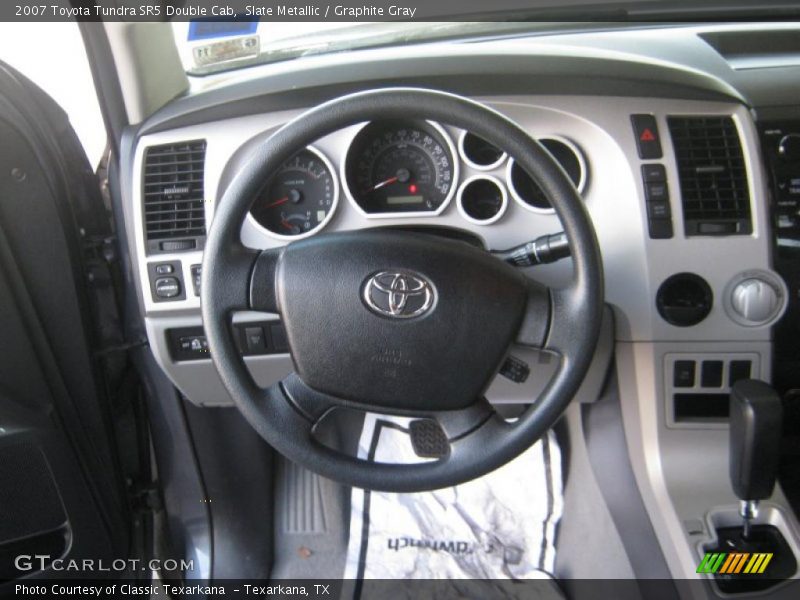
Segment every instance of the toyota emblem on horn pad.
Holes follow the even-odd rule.
[[[379,272],[368,279],[364,288],[363,295],[366,305],[374,312],[382,316],[404,319],[422,315],[432,308],[435,298],[435,288],[429,281],[419,274],[409,271],[396,270]]]

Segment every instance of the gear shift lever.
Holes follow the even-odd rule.
[[[773,388],[764,382],[755,380],[744,380],[736,383],[731,390],[730,403],[730,477],[734,493],[741,501],[740,513],[744,520],[743,537],[746,541],[750,535],[751,520],[757,517],[759,501],[770,497],[774,487],[778,468],[782,421],[782,408],[780,398]]]

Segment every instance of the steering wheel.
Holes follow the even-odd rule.
[[[276,450],[312,471],[347,485],[388,492],[413,492],[452,486],[491,472],[531,446],[555,423],[577,391],[589,367],[598,338],[603,304],[602,262],[594,230],[583,203],[565,173],[538,142],[498,112],[463,97],[436,91],[402,88],[356,93],[324,103],[289,122],[256,148],[225,191],[215,211],[204,253],[201,288],[202,313],[210,354],[225,387],[249,424]],[[480,248],[430,234],[384,229],[321,234],[275,249],[259,251],[244,247],[239,234],[252,202],[272,174],[302,148],[339,129],[374,119],[428,119],[463,128],[506,151],[535,179],[560,218],[571,248],[574,277],[565,289],[548,289]],[[314,429],[328,413],[339,407],[414,417],[410,427],[436,459],[412,464],[389,464],[358,459],[324,445],[314,437]],[[238,351],[231,325],[232,313],[241,309],[279,313],[285,327],[296,373],[264,390],[255,383]],[[512,424],[500,418],[483,394],[502,364],[513,342],[558,354],[558,368],[539,398]]]

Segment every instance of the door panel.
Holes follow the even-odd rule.
[[[105,334],[98,333],[94,318],[97,296],[87,289],[85,241],[104,232],[104,210],[95,179],[65,115],[42,91],[0,62],[0,333],[0,520],[0,581],[21,577],[70,576],[69,572],[53,573],[36,560],[32,567],[14,559],[22,555],[113,560],[129,556],[129,513],[112,429],[113,416],[107,393],[107,374],[91,356],[105,341],[114,324],[108,320]]]

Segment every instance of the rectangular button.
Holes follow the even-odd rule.
[[[674,363],[673,383],[674,387],[689,388],[694,386],[695,376],[695,361],[689,360],[679,360]]]
[[[205,336],[188,336],[180,338],[180,344],[181,350],[198,354],[207,353],[208,351],[208,344]]]
[[[649,232],[651,239],[669,239],[673,237],[673,232],[672,221],[669,219],[651,219],[649,221]]]
[[[729,369],[729,386],[733,386],[738,381],[751,378],[752,363],[748,360],[735,360],[730,362]]]
[[[160,264],[155,266],[155,272],[160,275],[170,274],[174,272],[174,268],[172,264],[167,263],[165,264]]]
[[[665,181],[660,183],[649,183],[645,184],[645,192],[647,202],[668,200],[669,196],[668,187]]]
[[[670,205],[668,200],[659,200],[657,201],[651,201],[647,203],[648,215],[652,220],[663,219],[669,219],[671,216]]]
[[[722,386],[722,378],[723,362],[719,360],[702,361],[701,382],[701,386],[705,388],[717,388]]]
[[[264,353],[266,350],[266,346],[263,327],[245,327],[245,342],[247,351],[253,353]]]
[[[190,268],[194,293],[195,296],[199,297],[200,293],[200,285],[202,270],[202,264],[197,264],[195,265],[191,265]]]
[[[663,157],[655,116],[647,114],[633,114],[631,119],[636,140],[638,153],[640,158],[645,160],[658,159]]]
[[[658,183],[666,181],[666,174],[664,165],[656,163],[645,164],[641,166],[643,182],[647,183]]]
[[[285,330],[281,323],[275,323],[270,325],[270,331],[273,347],[276,352],[288,352],[289,348]]]

